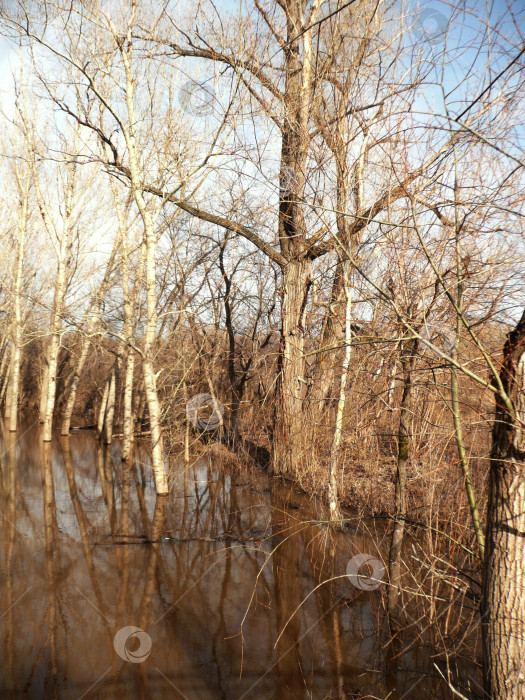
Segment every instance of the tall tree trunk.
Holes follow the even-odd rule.
[[[4,409],[4,417],[6,422],[10,423],[11,412],[12,390],[13,361],[13,354],[11,351],[11,355],[7,371],[6,378],[6,397]]]
[[[116,361],[110,376],[108,393],[104,425],[104,444],[111,445],[113,433],[113,424],[115,409],[116,385],[116,368],[117,364]]]
[[[43,436],[44,442],[50,442],[52,437],[53,425],[53,413],[55,409],[55,402],[57,378],[58,356],[60,349],[60,330],[57,328],[58,324],[56,321],[53,325],[55,329],[52,336],[49,345],[49,352],[47,378],[47,395],[44,400],[44,429]],[[61,318],[58,314],[56,318]]]
[[[398,432],[398,455],[395,482],[395,511],[396,515],[389,554],[389,572],[388,605],[390,624],[393,633],[403,627],[403,614],[401,602],[401,579],[402,549],[404,537],[407,508],[406,500],[407,496],[407,467],[409,459],[409,441],[412,410],[411,409],[412,375],[415,364],[418,343],[417,339],[403,343],[400,359],[403,373],[403,389],[400,407],[400,416]]]
[[[40,405],[40,422],[44,423],[43,434],[43,442],[48,442],[52,439],[53,416],[55,406],[58,360],[61,342],[62,322],[68,283],[74,223],[72,217],[76,201],[76,190],[77,164],[73,161],[67,165],[67,178],[65,187],[63,225],[60,233],[52,222],[42,190],[36,165],[36,150],[32,143],[31,162],[30,161],[37,201],[44,225],[50,239],[55,246],[58,261],[52,309],[50,319],[50,337],[46,351],[46,370],[44,376]],[[73,148],[78,147],[78,139],[81,127],[78,125]]]
[[[225,287],[224,299],[223,299],[225,315],[225,325],[227,336],[226,364],[227,368],[230,392],[230,424],[231,436],[235,441],[239,437],[238,432],[238,425],[240,402],[240,396],[239,391],[240,379],[237,375],[235,367],[236,351],[236,342],[233,324],[231,296],[232,290],[232,286],[230,277],[227,273],[224,263],[224,254],[228,237],[226,237],[220,249],[219,258],[219,266]]]
[[[97,432],[100,437],[104,428],[106,412],[107,405],[109,392],[110,380],[108,379],[105,383],[98,416],[97,427]]]
[[[161,422],[161,409],[157,389],[153,362],[156,339],[157,323],[156,262],[156,239],[154,227],[154,217],[150,208],[144,198],[144,187],[139,169],[136,139],[136,123],[134,101],[134,79],[131,66],[133,46],[131,31],[132,21],[128,27],[127,47],[119,43],[120,52],[123,60],[126,77],[126,103],[129,122],[129,126],[124,132],[129,158],[129,169],[132,192],[144,225],[144,239],[146,252],[145,267],[147,315],[142,362],[145,391],[149,414],[152,448],[152,467],[154,474],[156,491],[158,495],[167,494],[169,490],[164,462]]]
[[[330,301],[327,306],[323,324],[320,352],[316,355],[316,364],[315,375],[316,381],[315,392],[317,412],[320,414],[333,403],[331,397],[334,390],[335,369],[339,352],[336,348],[341,342],[345,329],[344,319],[345,311],[344,263],[340,258],[336,266],[332,285]]]
[[[349,253],[353,260],[356,253],[358,237],[364,233],[364,229],[352,238],[349,232],[348,218],[346,214],[350,207],[350,189],[352,189],[354,210],[358,212],[364,208],[364,172],[369,143],[369,130],[363,121],[364,138],[360,148],[360,155],[354,164],[352,179],[348,161],[348,153],[350,140],[346,121],[341,118],[330,128],[324,128],[325,139],[334,156],[337,177],[336,190],[337,205],[336,220],[339,245],[346,248],[339,255],[332,284],[330,302],[326,310],[323,327],[321,352],[317,356],[316,378],[317,382],[316,392],[317,410],[322,411],[330,405],[330,397],[334,384],[337,353],[336,348],[345,332],[346,315],[345,311],[347,299],[346,290],[346,274],[345,269],[348,265],[346,259]],[[342,100],[339,109],[346,110],[346,106]],[[350,187],[351,178],[354,186]]]
[[[147,319],[143,359],[142,364],[143,368],[144,384],[150,424],[152,447],[152,465],[155,477],[156,490],[158,494],[168,494],[168,487],[164,462],[161,426],[161,409],[156,386],[156,378],[153,363],[153,359],[156,337],[157,314],[155,250],[153,227],[148,225],[146,235],[146,282],[147,304]]]
[[[144,386],[144,381],[142,376],[138,386],[137,392],[136,390],[133,401],[134,408],[133,411],[133,422],[136,429],[140,430],[142,426],[144,418],[145,407]]]
[[[141,255],[136,275],[135,284],[130,291],[128,239],[128,231],[122,210],[118,200],[118,194],[115,184],[112,182],[113,192],[119,225],[121,245],[122,286],[124,305],[124,314],[123,335],[127,344],[125,354],[124,387],[123,402],[123,435],[121,457],[124,462],[131,458],[134,434],[133,405],[133,383],[135,363],[135,352],[132,346],[134,341],[134,326],[133,311],[139,287],[142,281],[146,249],[144,243],[141,247]]]
[[[68,177],[65,201],[65,219],[58,252],[58,266],[54,292],[53,306],[50,320],[51,334],[48,351],[47,395],[44,400],[44,417],[43,439],[45,443],[52,440],[53,415],[56,395],[58,362],[61,343],[62,323],[68,280],[68,274],[73,232],[71,220],[75,188],[76,170],[76,164],[72,163],[68,168]],[[38,196],[41,209],[45,206],[40,194]]]
[[[350,285],[350,279],[349,263],[345,262],[343,270],[345,281],[346,309],[345,310],[345,341],[346,345],[342,368],[342,372],[340,382],[340,388],[335,427],[331,452],[329,477],[328,494],[330,513],[330,522],[342,521],[342,517],[339,505],[339,498],[337,482],[337,473],[339,465],[341,439],[342,439],[344,411],[346,402],[346,395],[347,381],[350,364],[351,354],[351,322],[352,300]]]
[[[304,259],[298,262],[293,260],[283,269],[283,286],[280,369],[278,381],[278,391],[273,448],[273,473],[278,474],[295,474],[295,460],[301,461],[308,446],[305,442],[305,429],[303,407],[307,386],[305,375],[306,363],[304,352],[304,342],[305,334],[304,321],[311,276],[311,262]]]
[[[82,339],[81,352],[75,367],[71,383],[69,395],[63,415],[62,420],[61,435],[64,436],[69,435],[71,422],[81,376],[85,362],[87,358],[91,342],[89,337],[84,336]]]
[[[49,380],[48,350],[48,343],[44,343],[44,361],[42,371],[40,391],[39,412],[39,421],[42,425],[44,423],[46,410]]]
[[[305,448],[304,402],[306,395],[306,361],[304,353],[306,307],[311,281],[311,260],[306,253],[307,227],[304,216],[303,196],[305,187],[307,155],[310,143],[310,125],[314,77],[311,24],[298,35],[297,28],[303,25],[305,8],[302,2],[295,0],[286,3],[286,32],[287,42],[283,50],[285,66],[284,100],[285,112],[282,122],[281,163],[278,233],[282,256],[288,261],[282,266],[281,307],[281,348],[273,443],[272,471],[277,474],[297,474],[297,466],[304,457]],[[308,16],[312,22],[317,15],[319,5],[314,3]]]
[[[516,327],[510,334],[504,348],[504,356],[500,377],[504,391],[497,396],[491,457],[482,607],[482,619],[485,691],[492,700],[520,700],[525,697],[525,312]]]
[[[123,401],[123,431],[122,454],[122,460],[126,461],[131,457],[133,444],[134,430],[133,414],[132,410],[133,390],[133,382],[135,361],[134,350],[128,346],[125,365],[124,394]]]
[[[23,183],[17,171],[17,177],[19,193],[18,243],[13,305],[13,347],[11,371],[11,385],[9,389],[10,395],[10,409],[9,430],[14,433],[17,429],[18,408],[19,400],[19,382],[22,347],[21,289],[22,283],[25,240],[27,217],[28,183]]]

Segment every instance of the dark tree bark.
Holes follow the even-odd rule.
[[[418,340],[404,342],[401,354],[401,362],[403,373],[403,390],[400,407],[400,418],[398,432],[398,456],[395,483],[395,502],[396,516],[389,555],[389,574],[388,605],[390,625],[393,632],[398,630],[404,625],[404,616],[400,598],[401,592],[401,577],[402,549],[404,537],[407,508],[406,498],[407,490],[407,469],[409,458],[409,438],[410,434],[412,379],[412,374],[416,360],[416,355]]]

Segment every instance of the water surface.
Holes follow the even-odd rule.
[[[184,462],[170,464],[171,495],[156,500],[147,450],[138,444],[132,466],[123,469],[118,443],[106,449],[88,431],[48,444],[42,443],[35,424],[16,436],[2,431],[0,550],[1,581],[0,625],[4,648],[0,677],[1,698],[105,698],[270,699],[379,698],[447,698],[453,696],[434,669],[431,651],[417,646],[396,657],[385,633],[384,590],[360,591],[346,577],[347,562],[359,552],[387,561],[388,540],[383,521],[361,521],[349,532],[332,534],[316,519],[316,512],[308,500],[254,469],[234,469],[209,456],[185,467]]]

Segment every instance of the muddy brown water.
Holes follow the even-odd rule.
[[[385,560],[389,544],[383,521],[358,521],[348,532],[329,535],[312,503],[256,470],[227,468],[208,456],[185,469],[183,461],[171,463],[170,496],[156,500],[147,448],[138,445],[132,467],[123,470],[118,443],[106,449],[87,431],[46,445],[41,442],[37,425],[27,426],[15,435],[1,431],[0,616],[3,661],[0,668],[0,698],[58,698],[94,700],[98,698],[268,699],[387,698],[392,700],[453,697],[433,665],[432,650],[415,646],[399,657],[392,653],[386,636],[383,583],[370,590],[359,590],[346,575],[348,561],[359,553]]]

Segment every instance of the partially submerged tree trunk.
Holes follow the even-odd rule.
[[[127,344],[125,350],[124,390],[123,395],[123,435],[121,456],[123,461],[129,460],[132,454],[134,435],[133,394],[133,384],[135,364],[134,335],[134,323],[133,314],[138,291],[143,279],[143,275],[146,247],[144,243],[141,247],[141,253],[134,285],[130,290],[130,277],[128,242],[128,231],[122,210],[118,201],[118,195],[115,185],[112,184],[121,240],[122,287],[124,304],[124,313],[123,336]]]
[[[129,160],[130,183],[134,198],[142,219],[144,230],[145,256],[146,308],[147,317],[142,360],[144,384],[150,423],[152,450],[152,467],[154,474],[156,491],[158,495],[167,494],[169,490],[164,462],[162,434],[161,429],[161,409],[156,384],[156,379],[153,362],[156,339],[157,321],[156,262],[156,237],[154,227],[154,217],[149,204],[145,201],[143,184],[140,172],[136,140],[136,124],[134,100],[134,78],[131,65],[133,48],[132,33],[133,21],[129,21],[126,48],[121,40],[117,41],[124,65],[126,80],[126,102],[129,125],[124,131]],[[135,13],[136,8],[131,12]]]
[[[51,240],[59,239],[59,243],[56,248],[58,259],[57,271],[55,283],[52,310],[50,318],[50,337],[47,349],[47,359],[40,408],[40,420],[44,423],[43,434],[43,442],[51,442],[56,393],[58,360],[61,345],[63,316],[67,290],[73,231],[72,215],[75,202],[75,191],[77,167],[75,162],[68,164],[63,228],[59,236],[55,228],[51,225],[46,203],[43,196],[35,163],[36,157],[33,152],[32,166],[34,182],[39,206],[45,227]]]
[[[411,402],[412,382],[412,373],[415,365],[418,340],[409,340],[402,343],[401,360],[403,375],[403,389],[400,406],[400,415],[398,433],[398,455],[395,482],[395,520],[389,555],[389,570],[388,607],[390,625],[393,633],[402,627],[404,621],[403,608],[401,603],[402,551],[407,511],[407,467],[409,459],[409,449],[410,427],[412,416]]]
[[[123,430],[122,453],[122,460],[125,461],[131,457],[133,444],[134,432],[134,426],[132,409],[133,391],[133,382],[135,361],[134,350],[128,346],[127,350],[125,363],[124,384],[123,409]]]
[[[294,460],[301,460],[308,445],[306,441],[303,405],[307,390],[305,349],[304,345],[305,333],[304,321],[308,294],[311,277],[311,263],[308,259],[300,262],[292,261],[283,269],[282,324],[280,366],[276,418],[273,447],[273,473],[278,474],[295,474]]]
[[[352,335],[351,328],[352,296],[350,286],[350,273],[348,261],[343,265],[344,285],[346,299],[345,320],[345,352],[343,361],[335,428],[331,451],[329,476],[328,495],[330,514],[330,521],[334,523],[343,521],[339,504],[338,481],[338,473],[341,442],[343,430],[343,421],[346,399],[347,380],[350,366]]]
[[[44,409],[43,420],[44,424],[43,435],[44,442],[50,441],[52,437],[53,414],[55,405],[58,361],[61,343],[62,316],[67,284],[67,270],[65,253],[69,248],[69,240],[63,240],[64,254],[59,261],[52,315],[51,322],[51,337],[49,345],[49,350],[47,368],[47,381],[45,385],[47,389],[47,394],[44,398]]]
[[[74,368],[68,397],[62,418],[61,436],[65,436],[69,435],[72,417],[82,373],[91,345],[90,331],[93,329],[89,326],[88,331],[88,335],[83,337],[81,343],[81,352]]]
[[[482,623],[484,658],[484,681],[486,694],[494,700],[522,700],[525,696],[525,312],[516,327],[509,335],[504,350],[504,359],[499,375],[506,395],[497,394],[490,472],[482,608]]]

